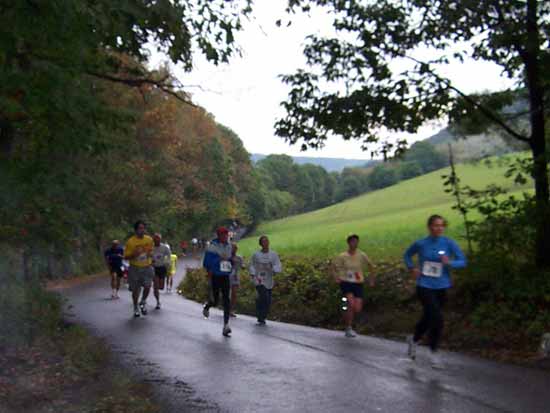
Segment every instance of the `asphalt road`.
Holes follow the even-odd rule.
[[[125,365],[135,367],[136,374],[153,383],[167,411],[282,412],[466,412],[550,412],[550,376],[549,372],[496,363],[453,353],[443,353],[447,368],[435,371],[428,365],[426,349],[420,348],[415,364],[405,357],[405,344],[366,336],[349,339],[338,332],[273,322],[264,327],[256,326],[252,317],[240,316],[232,321],[233,337],[222,337],[222,312],[214,309],[208,321],[202,317],[200,304],[186,300],[176,294],[161,293],[163,308],[159,311],[153,310],[154,297],[149,298],[149,316],[133,319],[129,293],[124,291],[120,300],[111,300],[108,281],[100,279],[65,291],[73,316],[109,342]],[[185,276],[181,261],[177,279]]]

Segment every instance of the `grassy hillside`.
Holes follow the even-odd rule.
[[[448,234],[459,239],[463,232],[463,226],[457,213],[452,210],[453,198],[444,192],[441,176],[449,171],[443,169],[417,178],[402,182],[394,186],[377,191],[316,211],[265,223],[250,237],[240,242],[240,252],[247,257],[257,248],[257,234],[266,234],[270,236],[273,249],[284,255],[297,255],[330,257],[345,248],[345,237],[351,233],[358,233],[362,239],[361,248],[369,253],[375,259],[397,258],[413,240],[425,234],[425,221],[430,214],[436,213],[444,215],[451,222]],[[480,189],[490,184],[496,184],[512,188],[517,193],[528,190],[531,186],[517,187],[503,177],[506,167],[494,165],[490,168],[483,164],[467,164],[458,166],[458,173],[463,183]]]

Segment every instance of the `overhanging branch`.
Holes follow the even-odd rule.
[[[88,71],[87,70],[87,74],[94,77],[112,82],[125,84],[131,87],[139,87],[143,85],[151,85],[157,87],[158,89],[184,103],[193,107],[198,107],[188,99],[184,97],[165,83],[167,76],[163,79],[159,80],[155,80],[150,78],[145,77],[141,78],[125,78],[107,74]]]
[[[512,129],[505,121],[487,107],[478,102],[473,98],[454,86],[452,84],[450,80],[442,77],[435,72],[428,64],[412,57],[406,55],[402,55],[403,57],[422,65],[426,70],[426,72],[445,84],[450,89],[454,91],[468,103],[481,112],[487,118],[499,126],[516,139],[525,142],[529,143],[530,139]]]

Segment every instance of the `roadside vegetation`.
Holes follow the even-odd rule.
[[[92,336],[83,327],[65,322],[63,315],[63,302],[59,295],[45,290],[42,285],[34,283],[24,285],[13,280],[7,282],[0,293],[0,304],[3,309],[0,318],[0,411],[7,413],[25,412],[30,413],[52,412],[111,413],[125,412],[156,413],[161,411],[160,406],[154,401],[150,386],[134,378],[115,363],[111,352],[103,341]]]

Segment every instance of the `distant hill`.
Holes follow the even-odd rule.
[[[448,154],[448,143],[452,144],[455,160],[459,162],[464,162],[470,160],[475,160],[491,156],[499,156],[504,154],[526,150],[526,146],[512,139],[506,139],[496,131],[463,137],[457,137],[452,134],[448,127],[446,127],[424,141],[434,145],[440,153]]]
[[[320,166],[324,168],[329,172],[340,172],[347,167],[362,167],[374,161],[369,160],[337,158],[315,157],[292,157],[295,163],[300,164],[312,164]],[[265,158],[268,155],[260,154],[251,154],[251,159],[253,163],[255,163]]]

